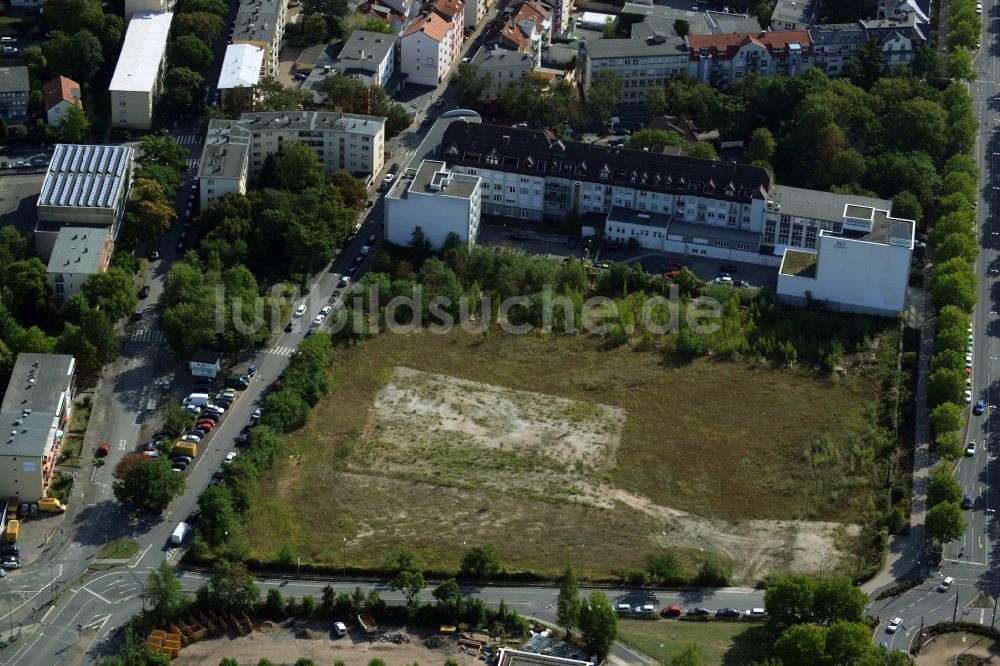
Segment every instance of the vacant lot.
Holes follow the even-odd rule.
[[[958,658],[966,654],[966,663],[995,665],[1000,664],[1000,644],[986,637],[965,633],[941,634],[924,647],[914,661],[919,666],[934,666],[959,664]]]
[[[458,330],[450,334],[383,335],[357,347],[337,352],[332,369],[334,389],[316,408],[308,426],[288,438],[286,459],[275,471],[250,516],[247,533],[256,556],[273,558],[285,544],[304,561],[368,566],[380,564],[386,552],[401,545],[417,549],[425,566],[454,569],[465,546],[494,545],[507,568],[556,572],[568,560],[592,575],[640,565],[647,553],[664,544],[687,551],[692,562],[704,551],[721,553],[735,562],[737,577],[758,577],[773,568],[832,569],[840,558],[833,539],[853,530],[837,524],[857,520],[870,505],[868,437],[877,392],[873,382],[859,373],[824,379],[807,371],[758,368],[748,364],[703,360],[675,367],[665,366],[660,355],[623,348],[602,352],[592,338],[467,334]]]
[[[682,651],[687,644],[695,643],[701,646],[707,665],[743,665],[766,656],[769,643],[763,632],[763,626],[736,622],[655,622],[636,620],[623,620],[618,623],[620,640],[657,660],[658,663],[665,663]]]

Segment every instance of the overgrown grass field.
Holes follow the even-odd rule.
[[[264,483],[245,530],[254,557],[268,559],[370,567],[380,565],[385,554],[398,546],[415,549],[424,568],[454,570],[464,548],[487,543],[495,547],[507,569],[555,574],[570,560],[586,574],[608,576],[614,570],[638,566],[654,548],[662,526],[650,516],[619,503],[603,508],[553,497],[503,491],[502,473],[493,485],[466,484],[452,473],[435,481],[424,468],[410,479],[397,467],[387,474],[365,448],[378,427],[371,417],[373,403],[400,367],[611,407],[626,413],[619,446],[600,483],[648,498],[659,506],[731,521],[753,518],[792,518],[850,522],[862,519],[874,504],[871,479],[878,392],[876,381],[862,371],[826,377],[807,369],[780,369],[708,358],[681,365],[665,365],[661,354],[624,347],[602,351],[592,337],[472,335],[456,330],[449,334],[382,335],[357,346],[335,351],[332,392],[318,404],[307,426],[287,437],[284,458]],[[482,455],[469,478],[491,471],[491,455]]]
[[[682,651],[687,644],[696,643],[702,648],[706,665],[741,666],[768,655],[769,644],[763,626],[736,622],[699,622],[622,620],[618,622],[619,639],[664,664]]]

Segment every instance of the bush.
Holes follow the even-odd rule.
[[[926,579],[922,578],[917,578],[904,581],[885,589],[876,596],[876,600],[881,600],[895,597],[900,595],[911,589],[915,588],[924,583]]]

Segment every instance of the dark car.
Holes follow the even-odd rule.
[[[140,290],[138,296],[141,300],[149,296],[150,291],[150,287],[148,286],[143,286]]]
[[[19,558],[20,551],[18,546],[14,545],[7,545],[0,548],[0,556],[11,557]]]
[[[196,525],[200,517],[200,511],[195,510],[191,512],[184,521],[186,523],[192,526]]]
[[[96,454],[99,457],[105,457],[109,455],[110,447],[108,442],[102,442],[97,449]]]
[[[205,430],[198,428],[189,431],[188,434],[199,437],[204,437],[207,433]]]
[[[736,618],[740,617],[740,611],[735,608],[724,608],[717,610],[715,616],[718,618]]]
[[[365,255],[360,255],[358,256],[357,256],[354,262],[354,266],[359,266],[363,261]]]
[[[377,234],[373,234],[368,237],[367,245],[373,245],[375,242],[377,238]]]
[[[734,265],[728,264],[724,264],[717,267],[720,273],[732,274],[738,270]]]
[[[711,615],[711,611],[709,609],[702,607],[696,607],[698,608],[689,609],[686,616],[693,617],[706,617]]]
[[[197,417],[201,420],[209,420],[217,424],[219,420],[219,415],[212,412],[203,412]]]
[[[294,323],[295,322],[291,321],[285,326],[284,331],[286,332],[290,332],[294,329]]]
[[[970,495],[966,494],[963,498],[961,504],[962,509],[972,509],[973,505],[973,499]]]
[[[346,272],[348,276],[352,276],[356,273],[357,269],[357,266],[352,266],[348,268]]]
[[[516,242],[527,242],[531,241],[531,237],[525,235],[519,234],[511,235],[511,239]]]
[[[153,434],[153,439],[157,439],[161,437],[167,436],[168,437],[172,437],[175,433],[168,429],[162,428],[158,430]]]
[[[236,440],[237,445],[245,445],[248,441],[249,437],[249,433],[245,430],[239,434]]]
[[[138,321],[142,319],[144,314],[144,311],[141,307],[134,312],[133,317],[134,320]]]
[[[984,413],[985,409],[985,404],[984,400],[980,400],[975,403],[973,410],[973,415],[980,415]]]

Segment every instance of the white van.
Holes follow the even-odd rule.
[[[938,591],[945,592],[949,590],[955,580],[951,577],[946,577],[940,584],[938,587]]]
[[[173,532],[170,538],[171,545],[181,545],[191,528],[186,522],[180,522]]]
[[[190,405],[202,407],[208,404],[209,398],[208,393],[192,393],[183,400],[183,405],[186,406]]]

